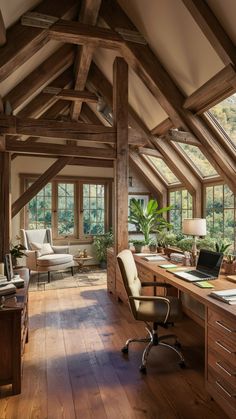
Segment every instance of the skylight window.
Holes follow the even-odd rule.
[[[213,116],[220,126],[220,127],[234,143],[236,146],[236,93],[234,93],[234,94],[227,98],[222,101],[216,105],[209,109],[209,113]]]
[[[209,162],[205,156],[200,149],[196,146],[191,145],[183,143],[178,143],[178,144],[186,155],[187,158],[189,158],[199,171],[202,177],[206,178],[204,177],[216,176],[217,174],[216,170],[214,168]]]
[[[179,184],[180,182],[178,178],[175,175],[170,169],[167,165],[161,158],[157,158],[152,156],[145,156],[147,160],[151,163],[154,168],[158,173],[164,180],[167,184]]]

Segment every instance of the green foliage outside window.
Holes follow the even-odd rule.
[[[192,218],[193,214],[192,209],[192,198],[191,194],[185,189],[181,189],[183,190],[178,190],[170,192],[169,195],[169,199],[171,207],[172,207],[170,211],[170,223],[172,224],[174,232],[178,233],[182,232],[182,225],[183,219],[188,218]]]
[[[231,140],[235,143],[236,143],[236,94],[234,93],[233,95],[225,99],[216,105],[212,107],[209,111],[216,119],[227,134]]]

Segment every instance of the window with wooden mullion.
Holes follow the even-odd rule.
[[[81,186],[81,192],[82,200],[81,204],[82,206],[81,215],[82,221],[81,225],[82,229],[81,234],[84,236],[103,234],[105,233],[107,223],[106,222],[105,212],[106,204],[106,191],[105,184],[101,183],[86,183],[84,182]]]

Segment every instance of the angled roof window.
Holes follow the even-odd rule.
[[[180,184],[180,181],[170,169],[164,161],[160,158],[155,157],[151,156],[145,156],[145,157],[151,164],[154,168],[167,184],[172,184],[170,185],[176,184]]]
[[[213,121],[222,132],[236,145],[236,92],[234,94],[227,98],[222,101],[216,105],[215,105],[207,112],[213,117]]]
[[[199,171],[201,176],[204,178],[208,177],[217,176],[218,174],[214,168],[209,162],[205,156],[199,148],[199,147],[183,143],[178,143],[178,145],[184,153],[189,160],[194,164],[195,168]]]

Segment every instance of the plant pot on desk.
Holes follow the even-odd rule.
[[[236,271],[236,261],[234,261],[231,263],[224,261],[223,264],[223,268],[225,272],[225,274],[234,274]]]

